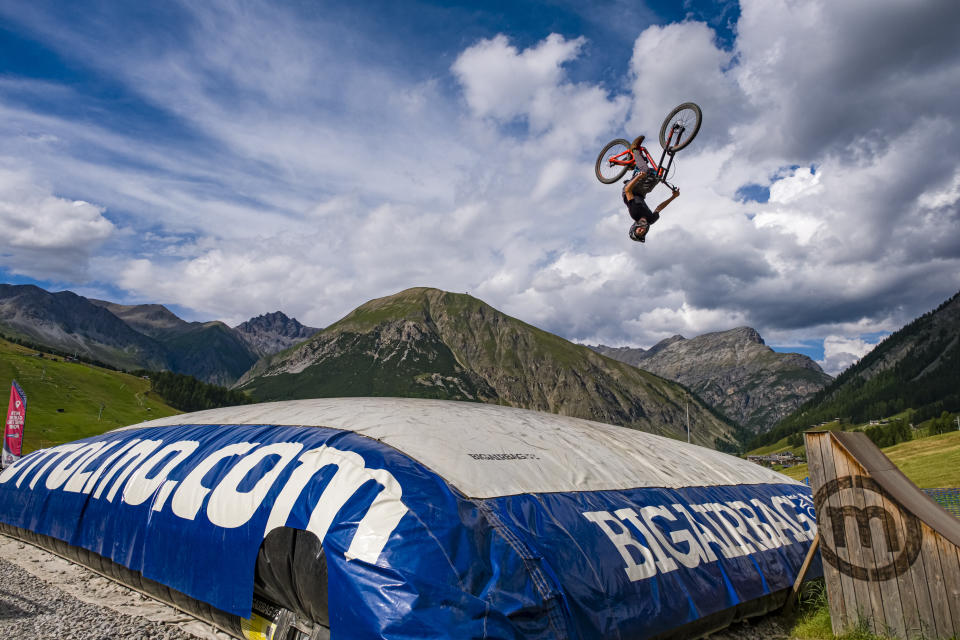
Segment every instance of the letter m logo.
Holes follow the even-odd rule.
[[[849,516],[855,520],[861,545],[866,548],[872,548],[873,538],[870,525],[871,519],[879,519],[883,529],[887,551],[892,553],[900,551],[900,543],[894,518],[889,512],[879,506],[870,506],[863,509],[853,506],[831,507],[825,508],[827,519],[831,524],[835,548],[846,547],[846,520]]]

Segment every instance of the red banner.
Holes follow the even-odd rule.
[[[4,434],[2,456],[2,466],[6,467],[19,459],[22,453],[22,440],[25,420],[26,406],[26,396],[15,380],[13,381],[10,396]]]

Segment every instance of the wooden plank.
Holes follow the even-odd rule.
[[[923,551],[923,546],[921,546],[921,553],[912,564],[908,573],[913,581],[914,590],[921,627],[922,636],[926,638],[938,638],[937,632],[936,619],[930,594],[927,558]],[[921,545],[925,542],[926,537],[933,535],[933,531],[921,523],[922,538]]]
[[[818,509],[821,543],[831,600],[838,591],[843,605],[839,620],[832,620],[835,634],[846,630],[862,619],[871,620],[872,631],[878,635],[892,635],[909,640],[919,637],[943,639],[960,636],[960,525],[914,485],[862,434],[820,434],[807,440],[812,480],[817,467]],[[830,582],[827,567],[834,567],[839,574],[839,585]]]
[[[945,579],[938,549],[938,539],[943,538],[924,523],[923,528],[924,534],[923,545],[921,553],[926,573],[928,591],[931,604],[936,632],[938,638],[949,638],[954,635],[952,616],[946,592]]]
[[[838,635],[849,630],[857,624],[860,616],[858,609],[855,581],[853,577],[841,571],[840,578],[844,600],[844,611],[841,632],[833,631]],[[834,442],[832,435],[821,442],[821,447],[824,475],[828,480],[838,478],[836,458],[846,455]],[[856,535],[855,531],[847,527],[847,538],[843,543],[844,547],[840,547],[841,541],[833,539],[834,551],[841,559],[849,560],[850,542],[850,534]],[[828,498],[827,507],[838,513],[843,508],[839,493],[834,492]],[[830,538],[834,539],[830,531]],[[853,545],[858,547],[858,542]]]
[[[920,615],[920,611],[914,585],[914,580],[911,572],[908,571],[896,577],[900,593],[900,601],[902,609],[905,627],[905,634],[900,637],[913,638],[924,635]],[[895,525],[895,531],[902,550],[908,542],[907,531],[903,516],[898,504],[884,494],[881,498],[882,507],[890,514]],[[886,565],[891,563],[898,557],[898,552],[888,551]],[[877,528],[874,532],[875,539],[880,540],[880,524],[876,523]]]
[[[827,481],[822,460],[823,440],[829,437],[829,433],[805,433],[805,442],[811,486],[815,498],[817,497],[819,489],[823,487]],[[823,562],[824,576],[828,597],[828,605],[834,630],[842,628],[845,624],[845,609],[839,571],[829,563]],[[818,519],[818,529],[821,534],[821,549],[827,540],[824,536],[828,535],[822,524],[822,516],[827,506],[826,501],[814,504]],[[832,546],[832,537],[828,541]]]
[[[854,597],[853,602],[845,601],[848,617],[857,625],[861,619],[870,623],[872,608],[867,587],[868,582],[851,577]],[[871,553],[869,566],[866,561],[867,557],[860,543],[858,530],[856,526],[845,526],[846,539],[842,549],[839,548],[839,541],[834,540],[838,556],[843,557],[857,567],[868,567],[874,564]],[[843,478],[851,475],[848,455],[831,439],[833,459],[837,478]],[[855,494],[862,494],[861,491],[842,490],[836,495],[841,508],[855,508]],[[847,525],[851,524],[847,516],[843,516]]]
[[[856,619],[866,621],[874,634],[880,635],[886,632],[886,626],[880,582],[875,580],[854,579],[857,604]],[[856,566],[868,570],[876,570],[877,566],[872,545],[868,547],[860,544],[858,526],[847,527],[848,560]],[[842,449],[834,447],[838,477],[848,476],[863,477],[867,472]],[[866,507],[864,494],[867,492],[860,490],[846,490],[839,493],[841,505],[856,509],[858,514],[864,512]]]
[[[838,432],[833,435],[846,451],[865,468],[869,470],[871,478],[885,489],[893,499],[909,508],[911,513],[956,546],[960,547],[960,520],[952,516],[908,479],[862,432]]]
[[[954,636],[960,637],[960,558],[957,547],[938,534],[937,543],[944,583],[945,596],[951,612],[953,627],[952,632]]]
[[[827,562],[823,562],[824,575],[833,630],[836,633],[842,632],[846,625],[844,600],[839,571]],[[820,490],[826,483],[825,471],[823,464],[823,441],[829,437],[829,433],[806,433],[805,437],[806,449],[811,485],[815,498]],[[833,544],[832,535],[822,524],[822,516],[827,506],[826,502],[814,504],[818,519],[818,529],[821,534],[821,549],[825,543]]]
[[[807,452],[807,465],[810,471],[810,486],[816,498],[820,493],[820,489],[834,478],[828,475],[824,463],[824,451],[829,452],[829,432],[806,434]],[[846,607],[840,571],[828,562],[823,562],[823,577],[827,587],[827,600],[830,610],[830,620],[834,633],[842,633],[847,627]],[[813,504],[817,514],[817,523],[820,534],[820,542],[821,556],[826,545],[833,550],[833,534],[829,526],[824,526],[824,515],[829,505],[829,501],[821,495],[821,502]]]
[[[899,638],[906,638],[907,623],[904,617],[899,582],[896,577],[890,577],[878,582],[883,601],[884,617],[885,628],[878,635],[889,634]],[[881,521],[871,521],[872,551],[874,558],[874,566],[880,568],[888,565],[894,560],[895,556],[885,545],[885,534]],[[865,509],[872,507],[886,509],[882,496],[872,491],[862,491]]]

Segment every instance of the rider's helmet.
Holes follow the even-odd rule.
[[[644,238],[644,230],[648,228],[649,225],[641,222],[634,222],[631,226],[629,230],[629,235],[630,239],[635,241],[642,242]]]

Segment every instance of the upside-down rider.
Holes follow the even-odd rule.
[[[629,230],[629,237],[633,240],[643,243],[651,225],[659,219],[661,211],[671,202],[679,196],[679,189],[671,187],[672,195],[651,211],[645,200],[646,195],[655,187],[658,181],[656,171],[651,167],[638,151],[645,137],[641,135],[634,140],[630,148],[637,160],[637,173],[625,185],[622,196],[631,217],[634,221]]]

